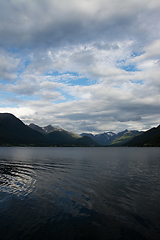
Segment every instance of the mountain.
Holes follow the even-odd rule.
[[[112,132],[107,132],[100,134],[92,135],[94,134],[88,133],[82,133],[81,136],[88,136],[92,138],[95,141],[101,145],[108,146],[121,146],[125,143],[132,139],[134,137],[141,134],[143,132],[135,131],[137,130],[132,131],[128,131],[127,129],[124,131],[120,132],[116,134]]]
[[[125,144],[123,145],[126,146],[156,146],[160,147],[160,124],[158,127],[150,129],[139,136],[135,137],[130,141],[129,141]]]
[[[68,131],[59,127],[54,127],[51,125],[46,126],[41,128],[39,126],[32,123],[28,126],[40,132],[46,133],[46,135],[45,135],[47,140],[50,144],[61,145],[61,144],[66,145],[84,146],[98,146],[100,145],[89,137],[83,136],[85,137],[78,135],[78,134],[71,131]]]
[[[30,128],[24,124],[21,120],[17,118],[13,115],[8,113],[0,113],[0,144],[9,144],[13,145],[24,144],[30,144],[45,143],[46,141],[43,135],[40,133]]]
[[[126,143],[132,139],[136,136],[138,136],[142,134],[143,133],[135,130],[130,131],[126,130],[124,131],[119,133],[114,136],[115,137],[111,139],[111,143],[108,145],[113,146],[121,146]]]
[[[84,137],[79,138],[76,140],[76,144],[82,146],[80,145],[87,146],[98,146],[96,147],[101,146],[99,144],[94,141],[94,140],[87,136],[82,136]]]
[[[49,133],[47,134],[54,132],[66,132],[70,135],[75,138],[81,138],[81,136],[76,133],[72,132],[73,131],[68,131],[64,129],[63,129],[60,127],[53,127],[52,125],[48,125],[44,127],[38,127],[40,126],[33,124],[35,123],[32,123],[28,126],[31,128],[39,132],[44,133]]]
[[[58,131],[54,131],[48,134],[47,135],[48,142],[53,143],[51,144],[59,145],[63,144],[64,145],[81,146],[99,146],[99,144],[94,141],[94,140],[89,137],[85,136],[77,138],[78,137],[73,137],[71,134],[64,130],[65,131],[60,131],[56,130]]]
[[[45,130],[40,127],[37,125],[33,123],[29,124],[31,125],[27,125],[32,129],[35,130],[41,133],[45,133]]]
[[[46,126],[41,128],[47,133],[50,133],[54,131],[55,130],[60,130],[61,132],[61,128],[59,127],[56,128],[51,125]]]
[[[99,146],[97,143],[90,138],[85,138],[71,132],[66,132],[68,131],[58,128],[54,129],[54,131],[47,133],[42,128],[37,125],[33,124],[33,123],[28,126],[24,124],[21,120],[17,118],[13,115],[9,113],[0,113],[0,145],[3,146],[9,145],[14,146],[47,146],[56,146],[54,145],[61,146]]]
[[[62,129],[58,127],[56,128],[51,125],[46,126],[44,127],[40,127],[37,125],[33,123],[32,122],[29,126],[28,124],[29,127],[39,132],[44,133],[49,133],[55,131],[53,130]]]
[[[83,133],[79,135],[83,136],[87,136],[90,137],[95,141],[101,145],[109,145],[111,140],[110,139],[117,134],[110,132],[105,132],[105,133],[93,135],[92,133]]]

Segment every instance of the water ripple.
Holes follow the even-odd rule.
[[[36,178],[35,180],[36,175],[33,166],[26,164],[20,163],[22,162],[17,163],[9,162],[8,161],[3,159],[3,160],[0,161],[0,187],[1,191],[5,191],[7,193],[13,193],[17,195],[18,196],[23,196],[23,197],[31,193],[34,186],[36,182]]]

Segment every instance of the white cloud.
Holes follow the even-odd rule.
[[[42,126],[50,123],[60,125],[69,130],[73,130],[77,132],[86,131],[122,130],[126,128],[133,129],[143,129],[159,124],[159,103],[160,85],[159,81],[160,65],[160,39],[159,22],[160,3],[156,0],[128,0],[117,1],[109,0],[95,0],[91,1],[63,0],[59,1],[51,0],[44,1],[40,0],[22,0],[12,1],[1,0],[0,5],[0,79],[0,99],[2,103],[1,112],[11,112],[28,123],[32,121]]]
[[[7,107],[4,109],[5,108],[0,108],[0,112],[2,113],[6,113],[8,112],[13,114],[17,117],[19,118],[23,118],[23,116],[27,116],[30,117],[34,115],[35,113],[31,108],[27,107],[15,108]]]
[[[11,82],[15,80],[16,80],[17,76],[18,66],[20,62],[20,59],[13,56],[9,56],[11,55],[5,51],[6,50],[0,49],[0,79],[6,81],[11,81]]]
[[[151,64],[153,64],[153,61],[158,62],[155,60],[160,60],[160,41],[159,39],[155,41],[150,44],[150,45],[143,48],[143,49],[141,50],[145,52],[143,53],[139,56],[138,56],[133,59],[132,58],[132,62],[140,62],[145,61]]]

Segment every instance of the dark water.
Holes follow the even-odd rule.
[[[160,148],[0,148],[0,240],[37,239],[42,239],[46,240],[53,239],[89,239],[142,240],[146,239],[151,240],[160,240]]]

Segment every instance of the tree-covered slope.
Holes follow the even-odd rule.
[[[116,138],[113,140],[112,141],[109,145],[112,146],[121,146],[126,143],[132,139],[136,136],[138,136],[142,134],[141,132],[137,131],[125,131],[120,133],[123,133],[121,134],[117,134]]]
[[[30,128],[24,124],[21,120],[17,118],[13,115],[8,113],[0,113],[0,144],[6,144],[6,143],[15,145],[18,144],[26,144],[45,143],[46,140],[42,134]]]
[[[160,124],[158,127],[154,128],[153,128],[134,138],[132,140],[125,144],[125,146],[160,146]]]
[[[31,125],[28,125],[30,128],[44,134],[45,132],[42,128],[37,125],[33,123],[29,124]]]
[[[46,135],[47,140],[49,144],[54,145],[61,145],[68,146],[66,145],[77,146],[100,146],[96,142],[89,137],[76,137],[78,136],[70,133],[70,132],[63,130],[60,131],[56,130],[58,131],[54,131],[47,134]]]
[[[74,144],[76,139],[70,135],[70,134],[65,131],[58,131],[58,130],[47,134],[46,136],[49,143],[54,144]]]
[[[94,147],[99,146],[101,146],[99,144],[89,137],[88,136],[84,136],[76,140],[76,144],[82,146],[96,146]]]

